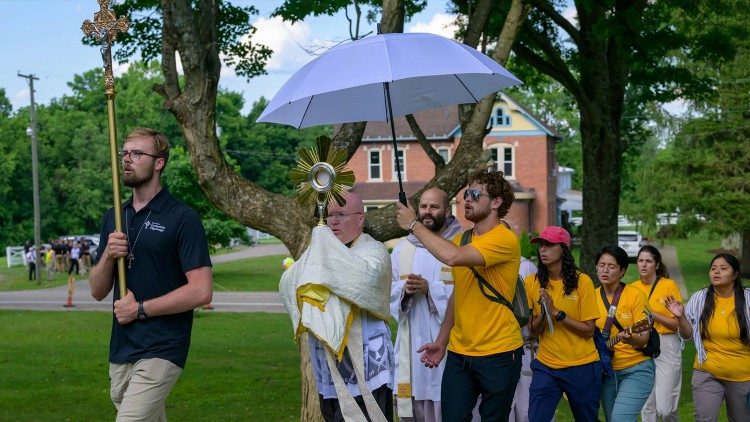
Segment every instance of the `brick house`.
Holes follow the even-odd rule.
[[[555,155],[555,144],[562,139],[558,132],[508,96],[501,92],[491,114],[492,129],[485,138],[483,147],[489,151],[491,168],[503,171],[514,186],[516,198],[506,218],[516,232],[538,232],[548,225],[557,224],[557,165]],[[389,122],[370,122],[367,126],[361,145],[347,165],[355,174],[356,182],[353,190],[361,196],[368,211],[397,201],[398,187]],[[395,118],[395,125],[398,147],[398,158],[401,166],[403,186],[408,197],[412,195],[434,176],[434,166],[415,138],[405,118]],[[461,139],[457,105],[415,113],[416,119],[425,135],[439,154],[449,161]],[[472,226],[464,218],[462,192],[453,201],[453,211],[466,227]]]

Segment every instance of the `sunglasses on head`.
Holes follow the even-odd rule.
[[[467,189],[466,191],[465,189],[463,196],[464,200],[466,200],[469,196],[474,201],[478,200],[482,195],[490,197],[488,196],[490,195],[480,192],[482,191],[471,189]]]

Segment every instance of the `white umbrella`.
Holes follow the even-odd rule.
[[[392,116],[401,116],[452,104],[475,103],[488,94],[522,82],[492,59],[473,48],[442,36],[424,33],[387,33],[365,38],[333,47],[304,66],[285,83],[256,121],[281,123],[301,128],[317,125],[365,121],[390,121],[394,146],[396,149],[396,139]],[[405,203],[398,160],[396,160],[397,172],[400,189],[399,199]]]

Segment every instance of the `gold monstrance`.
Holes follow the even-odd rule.
[[[324,225],[324,211],[327,203],[335,199],[339,205],[345,205],[344,196],[346,189],[353,186],[355,180],[354,173],[350,170],[345,170],[347,155],[346,151],[332,146],[331,139],[325,136],[321,136],[316,139],[316,146],[312,148],[302,148],[299,153],[299,157],[296,167],[292,169],[289,175],[290,180],[297,185],[297,199],[302,204],[317,204],[319,218],[318,225]]]
[[[93,21],[85,20],[81,28],[85,36],[93,36],[101,45],[100,49],[104,66],[105,93],[107,100],[110,151],[115,225],[115,231],[122,232],[122,226],[119,169],[115,112],[115,97],[114,80],[112,68],[111,46],[118,33],[128,31],[128,20],[124,17],[116,18],[114,14],[109,8],[109,0],[97,0],[100,6],[100,11],[95,13]],[[124,298],[126,294],[125,262],[123,257],[117,259],[118,283],[120,298]]]

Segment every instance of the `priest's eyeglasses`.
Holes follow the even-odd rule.
[[[122,161],[127,156],[129,156],[132,162],[138,162],[143,155],[149,156],[155,158],[161,158],[160,156],[151,154],[141,150],[122,150],[118,152],[118,156]]]

